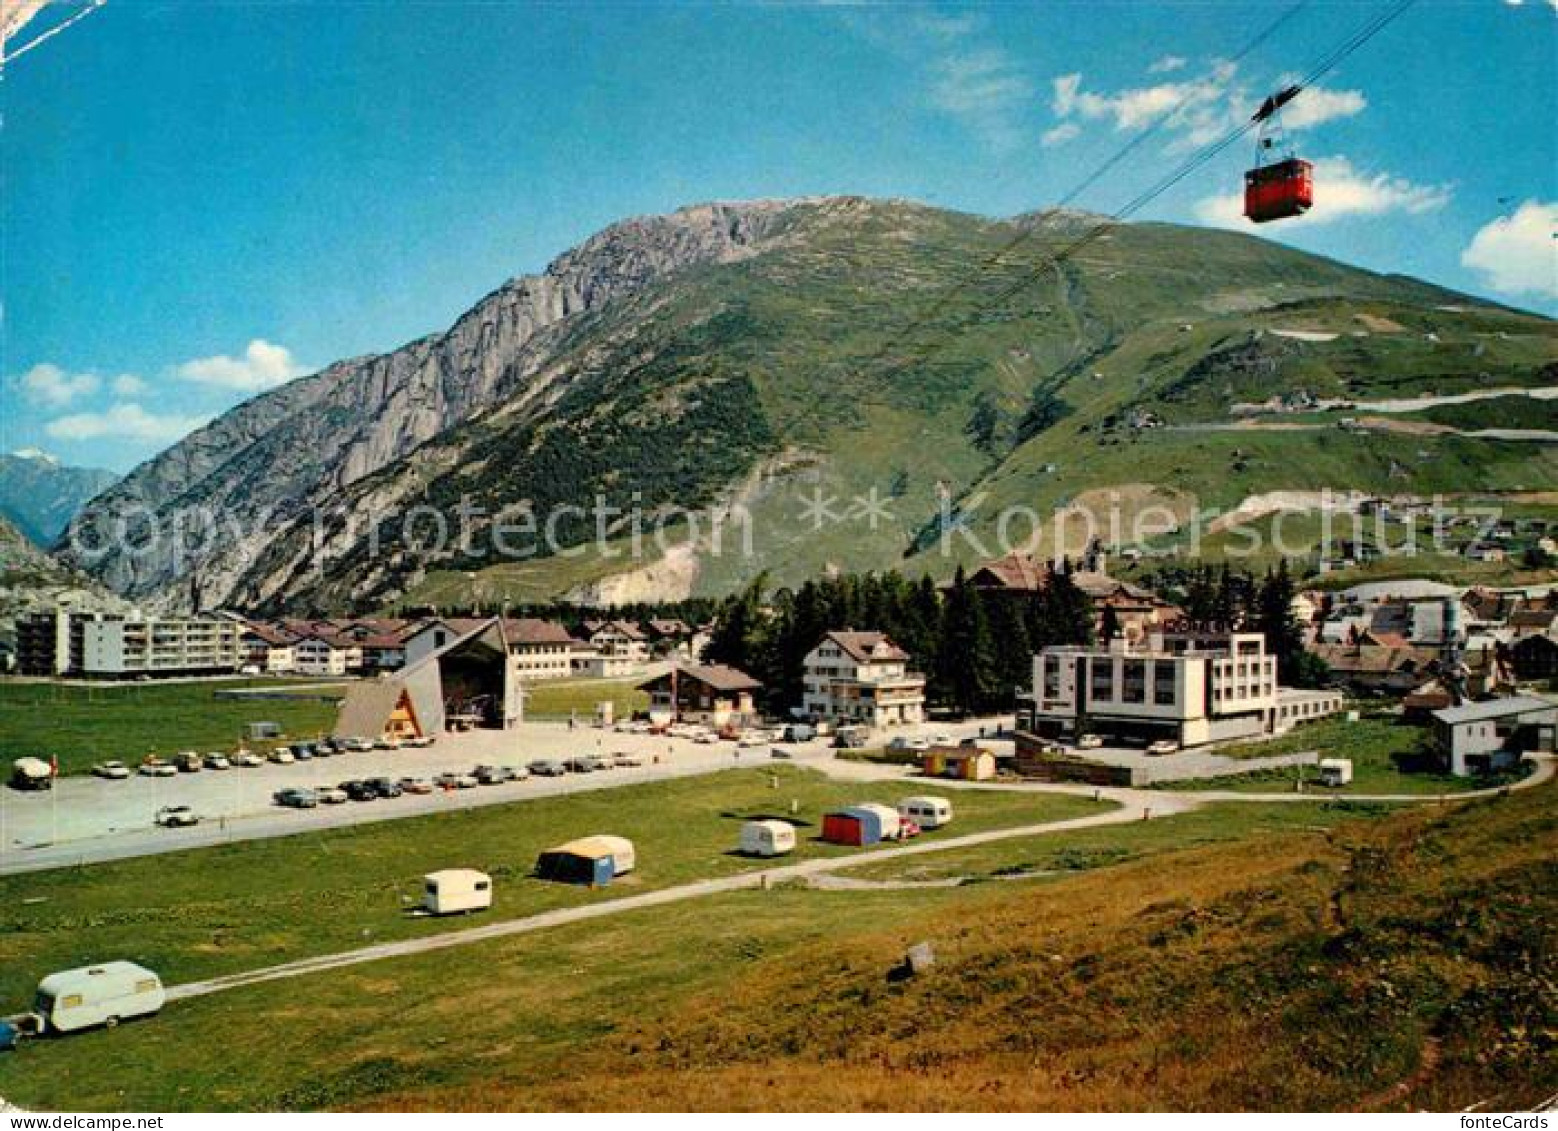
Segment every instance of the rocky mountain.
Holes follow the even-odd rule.
[[[67,466],[52,456],[34,448],[0,455],[0,513],[28,538],[39,545],[49,545],[56,540],[83,505],[117,481],[118,476],[105,470]]]
[[[107,552],[72,559],[121,592],[155,603],[321,609],[409,601],[539,599],[563,593],[604,600],[723,591],[762,570],[785,582],[828,568],[924,567],[940,573],[989,549],[1015,506],[1047,519],[1054,507],[1119,498],[1129,512],[1160,505],[1182,520],[1197,506],[1233,507],[1261,493],[1323,489],[1532,491],[1558,485],[1553,447],[1414,419],[1396,403],[1401,428],[1345,429],[1326,413],[1415,395],[1557,386],[1554,323],[1410,280],[1374,274],[1239,234],[1158,224],[1117,225],[1079,248],[1076,237],[1097,227],[1085,213],[1041,211],[1003,222],[901,202],[832,198],[704,206],[615,225],[556,260],[542,275],[515,279],[481,301],[449,330],[384,355],[345,361],[243,404],[134,472],[82,512],[78,542]]]
[[[120,598],[107,592],[95,580],[65,566],[29,540],[10,522],[0,515],[0,639],[10,639],[16,618],[31,611],[51,608],[64,601],[77,608],[122,611],[129,606]]]

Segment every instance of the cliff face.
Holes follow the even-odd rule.
[[[788,204],[760,202],[698,206],[668,216],[633,219],[610,227],[554,261],[542,275],[516,278],[482,300],[443,334],[420,339],[388,354],[341,362],[244,403],[142,466],[86,507],[59,548],[62,560],[88,569],[114,590],[153,604],[184,601],[190,589],[181,580],[192,570],[203,603],[221,603],[280,526],[338,496],[345,488],[390,465],[442,432],[519,393],[548,355],[548,346],[570,321],[693,265],[727,262],[752,253],[782,224]]]

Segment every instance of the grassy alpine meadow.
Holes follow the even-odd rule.
[[[335,702],[319,698],[283,698],[293,681],[270,680],[203,680],[88,684],[35,681],[0,681],[0,760],[58,755],[61,774],[86,773],[97,760],[116,759],[132,765],[153,753],[166,756],[185,750],[231,750],[239,747],[248,722],[276,721],[285,736],[309,740],[329,732],[337,713]],[[337,680],[297,680],[296,694],[344,695],[346,687]],[[279,692],[276,697],[226,698],[218,692],[251,689]]]
[[[111,958],[130,958],[156,970],[169,985],[388,940],[434,934],[451,929],[451,922],[407,915],[406,903],[420,900],[422,875],[444,867],[477,867],[495,877],[495,906],[483,920],[511,918],[774,865],[735,854],[742,820],[766,814],[796,822],[799,846],[788,860],[871,852],[817,842],[823,811],[866,800],[890,804],[925,788],[911,783],[837,783],[802,767],[774,765],[397,820],[0,879],[0,1009],[24,1007],[43,974]],[[598,832],[627,836],[637,845],[638,869],[606,889],[592,890],[532,879],[530,873],[542,849]],[[931,838],[1108,812],[1114,805],[1070,796],[992,791],[959,791],[957,824]]]
[[[1558,831],[1551,786],[1449,808],[1418,807],[1381,816],[1333,811],[1310,826],[1263,814],[1214,842],[1136,841],[1137,856],[1077,876],[957,887],[828,891],[793,885],[727,894],[560,929],[262,985],[172,1004],[158,1018],[27,1046],[0,1061],[0,1094],[24,1106],[130,1110],[324,1109],[627,1110],[1382,1110],[1525,1109],[1558,1089],[1551,1030]],[[933,944],[936,966],[914,978],[890,977],[910,942]],[[1141,836],[1124,828],[1079,833],[1085,837]]]
[[[612,702],[615,719],[627,719],[634,713],[649,708],[649,696],[637,687],[649,677],[642,675],[623,679],[562,679],[537,682],[526,687],[526,718],[533,719],[574,717],[586,722],[594,718],[599,705],[603,701]]]
[[[1351,759],[1355,776],[1350,786],[1320,787],[1317,766],[1291,767],[1230,774],[1223,777],[1154,782],[1153,788],[1177,790],[1229,790],[1254,793],[1294,790],[1297,780],[1312,789],[1336,796],[1379,794],[1442,795],[1460,793],[1497,782],[1482,782],[1442,773],[1435,768],[1428,749],[1429,736],[1425,730],[1390,717],[1364,717],[1355,722],[1338,715],[1300,726],[1286,734],[1269,740],[1217,747],[1218,754],[1238,759],[1313,751],[1323,758]]]

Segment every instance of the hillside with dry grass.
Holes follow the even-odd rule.
[[[602,1018],[600,1043],[505,1078],[502,1055],[489,1062],[490,1078],[451,1089],[388,1090],[373,1102],[382,1109],[1121,1109],[1299,1110],[1521,1108],[1558,1092],[1558,845],[1551,785],[1463,807],[1424,809],[1151,856],[1037,886],[986,884],[908,924],[888,916],[879,930],[825,938],[753,962],[646,1010]],[[898,982],[887,976],[913,937],[934,941],[939,964],[927,975]]]

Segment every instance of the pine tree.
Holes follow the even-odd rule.
[[[938,685],[951,705],[965,713],[977,713],[991,701],[995,680],[995,666],[989,629],[982,603],[959,565],[943,606],[941,641],[936,666]]]

